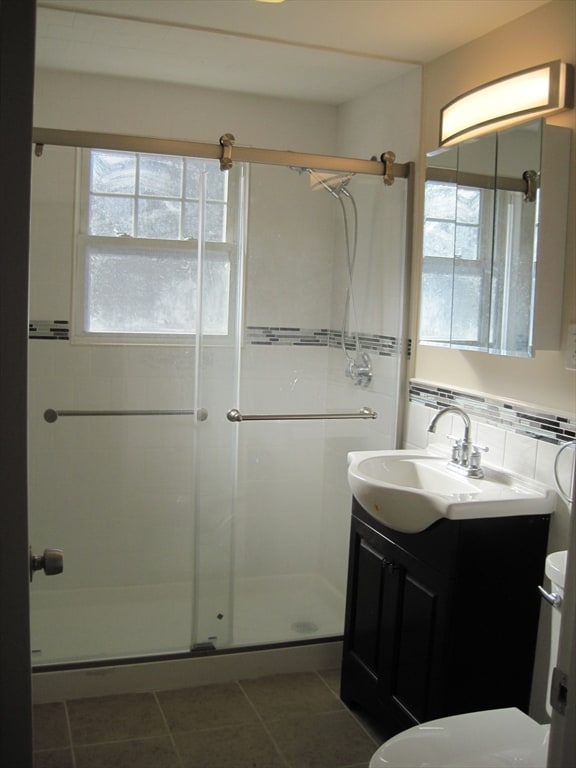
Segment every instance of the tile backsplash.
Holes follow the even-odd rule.
[[[474,421],[539,440],[544,440],[558,445],[576,439],[576,415],[538,410],[531,406],[520,403],[468,392],[455,390],[413,380],[410,384],[410,403],[420,403],[430,408],[439,409],[452,405],[461,406]]]

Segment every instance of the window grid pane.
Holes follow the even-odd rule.
[[[90,192],[103,192],[109,194],[135,194],[135,178],[137,157],[132,153],[126,153],[111,151],[93,151],[91,155]]]
[[[426,187],[424,236],[423,253],[424,258],[453,257],[475,261],[478,257],[479,228],[481,216],[481,190],[458,187],[457,190],[453,184],[427,182]]]
[[[138,187],[138,196],[143,197],[177,198],[182,200],[183,192],[183,158],[170,156],[148,155],[138,155],[139,172]]]
[[[477,189],[458,187],[457,193],[456,214],[456,219],[458,223],[464,223],[478,225],[480,218],[480,209],[481,191]]]
[[[173,240],[198,239],[198,208],[202,175],[206,173],[206,216],[205,237],[208,242],[226,242],[228,183],[228,174],[221,172],[218,161],[206,159],[93,150],[90,156],[90,185],[87,229],[89,234],[105,236],[125,236]]]
[[[180,240],[181,210],[182,206],[180,200],[151,198],[139,198],[138,203],[136,222],[136,236],[140,238],[147,238],[171,240]]]
[[[97,194],[91,194],[89,201],[89,218],[88,231],[89,235],[134,236],[134,205],[135,201],[133,197],[117,195],[116,196]]]

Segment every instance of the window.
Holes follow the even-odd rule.
[[[80,191],[80,211],[77,247],[75,338],[84,341],[115,342],[162,341],[164,337],[189,339],[197,331],[198,303],[198,245],[201,198],[204,202],[204,239],[202,275],[202,333],[215,336],[227,336],[229,329],[232,273],[233,269],[230,224],[234,204],[229,172],[222,172],[218,160],[101,150],[83,152]]]

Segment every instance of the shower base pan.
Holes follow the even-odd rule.
[[[344,619],[344,597],[319,577],[300,575],[239,580],[236,586],[232,610],[228,616],[215,595],[203,594],[199,602],[198,619],[208,628],[197,644],[192,638],[192,589],[189,583],[61,590],[36,590],[31,593],[31,635],[32,663],[35,668],[85,664],[91,665],[117,661],[186,653],[194,649],[206,651],[315,641],[342,636]]]

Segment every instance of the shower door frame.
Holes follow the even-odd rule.
[[[41,156],[44,144],[64,147],[104,149],[198,157],[221,160],[221,171],[230,170],[229,159],[224,156],[228,150],[220,145],[214,145],[108,134],[39,129],[33,129],[33,141],[36,145],[36,155]],[[393,169],[400,177],[408,179],[407,202],[411,200],[410,187],[413,180],[412,164],[390,165],[390,161],[366,161],[354,159],[267,150],[240,150],[235,158],[238,162],[247,163],[251,162],[292,168],[296,162],[306,168],[311,167],[335,171],[381,177],[388,187],[392,182],[390,175]],[[373,418],[372,414],[361,413],[325,414],[288,414],[284,416],[275,414],[264,417],[269,419],[320,418]],[[206,653],[209,644],[198,633],[197,621],[193,620],[191,650]],[[396,414],[396,441],[400,430],[401,413]],[[237,344],[240,344],[242,324],[238,318]],[[76,666],[78,662],[57,662],[55,666]],[[196,366],[198,376],[198,357],[201,346],[200,341],[196,346],[197,361]],[[406,328],[405,317],[399,318],[402,331]],[[406,375],[405,366],[401,366],[400,379]],[[111,657],[104,660],[89,663],[109,663]],[[258,417],[244,416],[245,420],[262,419]],[[412,207],[409,203],[406,211],[409,218]],[[194,405],[194,411],[202,404],[197,400]],[[404,231],[410,232],[409,220]],[[405,257],[404,261],[406,269],[409,261]],[[196,599],[193,605],[198,606],[200,600]],[[194,542],[199,538],[195,534]],[[230,650],[225,646],[221,650]],[[139,657],[130,656],[132,660]],[[220,649],[210,648],[215,651]]]
[[[234,161],[259,164],[272,165],[381,176],[384,184],[391,185],[396,177],[408,179],[413,177],[413,163],[396,163],[394,152],[383,152],[380,160],[367,160],[316,154],[262,149],[247,147],[224,145],[226,134],[215,144],[169,139],[161,139],[130,135],[79,131],[33,127],[32,140],[37,155],[41,154],[44,145],[61,146],[92,149],[105,149],[169,155],[186,156],[221,160],[221,170],[229,168]]]
[[[0,68],[0,161],[5,176],[11,183],[4,185],[0,210],[0,249],[3,255],[0,265],[0,356],[2,367],[0,375],[0,393],[6,406],[0,438],[3,513],[0,519],[0,602],[3,622],[0,643],[0,764],[32,767],[32,730],[29,610],[29,563],[27,507],[27,443],[26,416],[28,281],[29,225],[31,168],[30,163],[34,70],[35,0],[21,0],[0,5],[0,46],[2,62]]]

